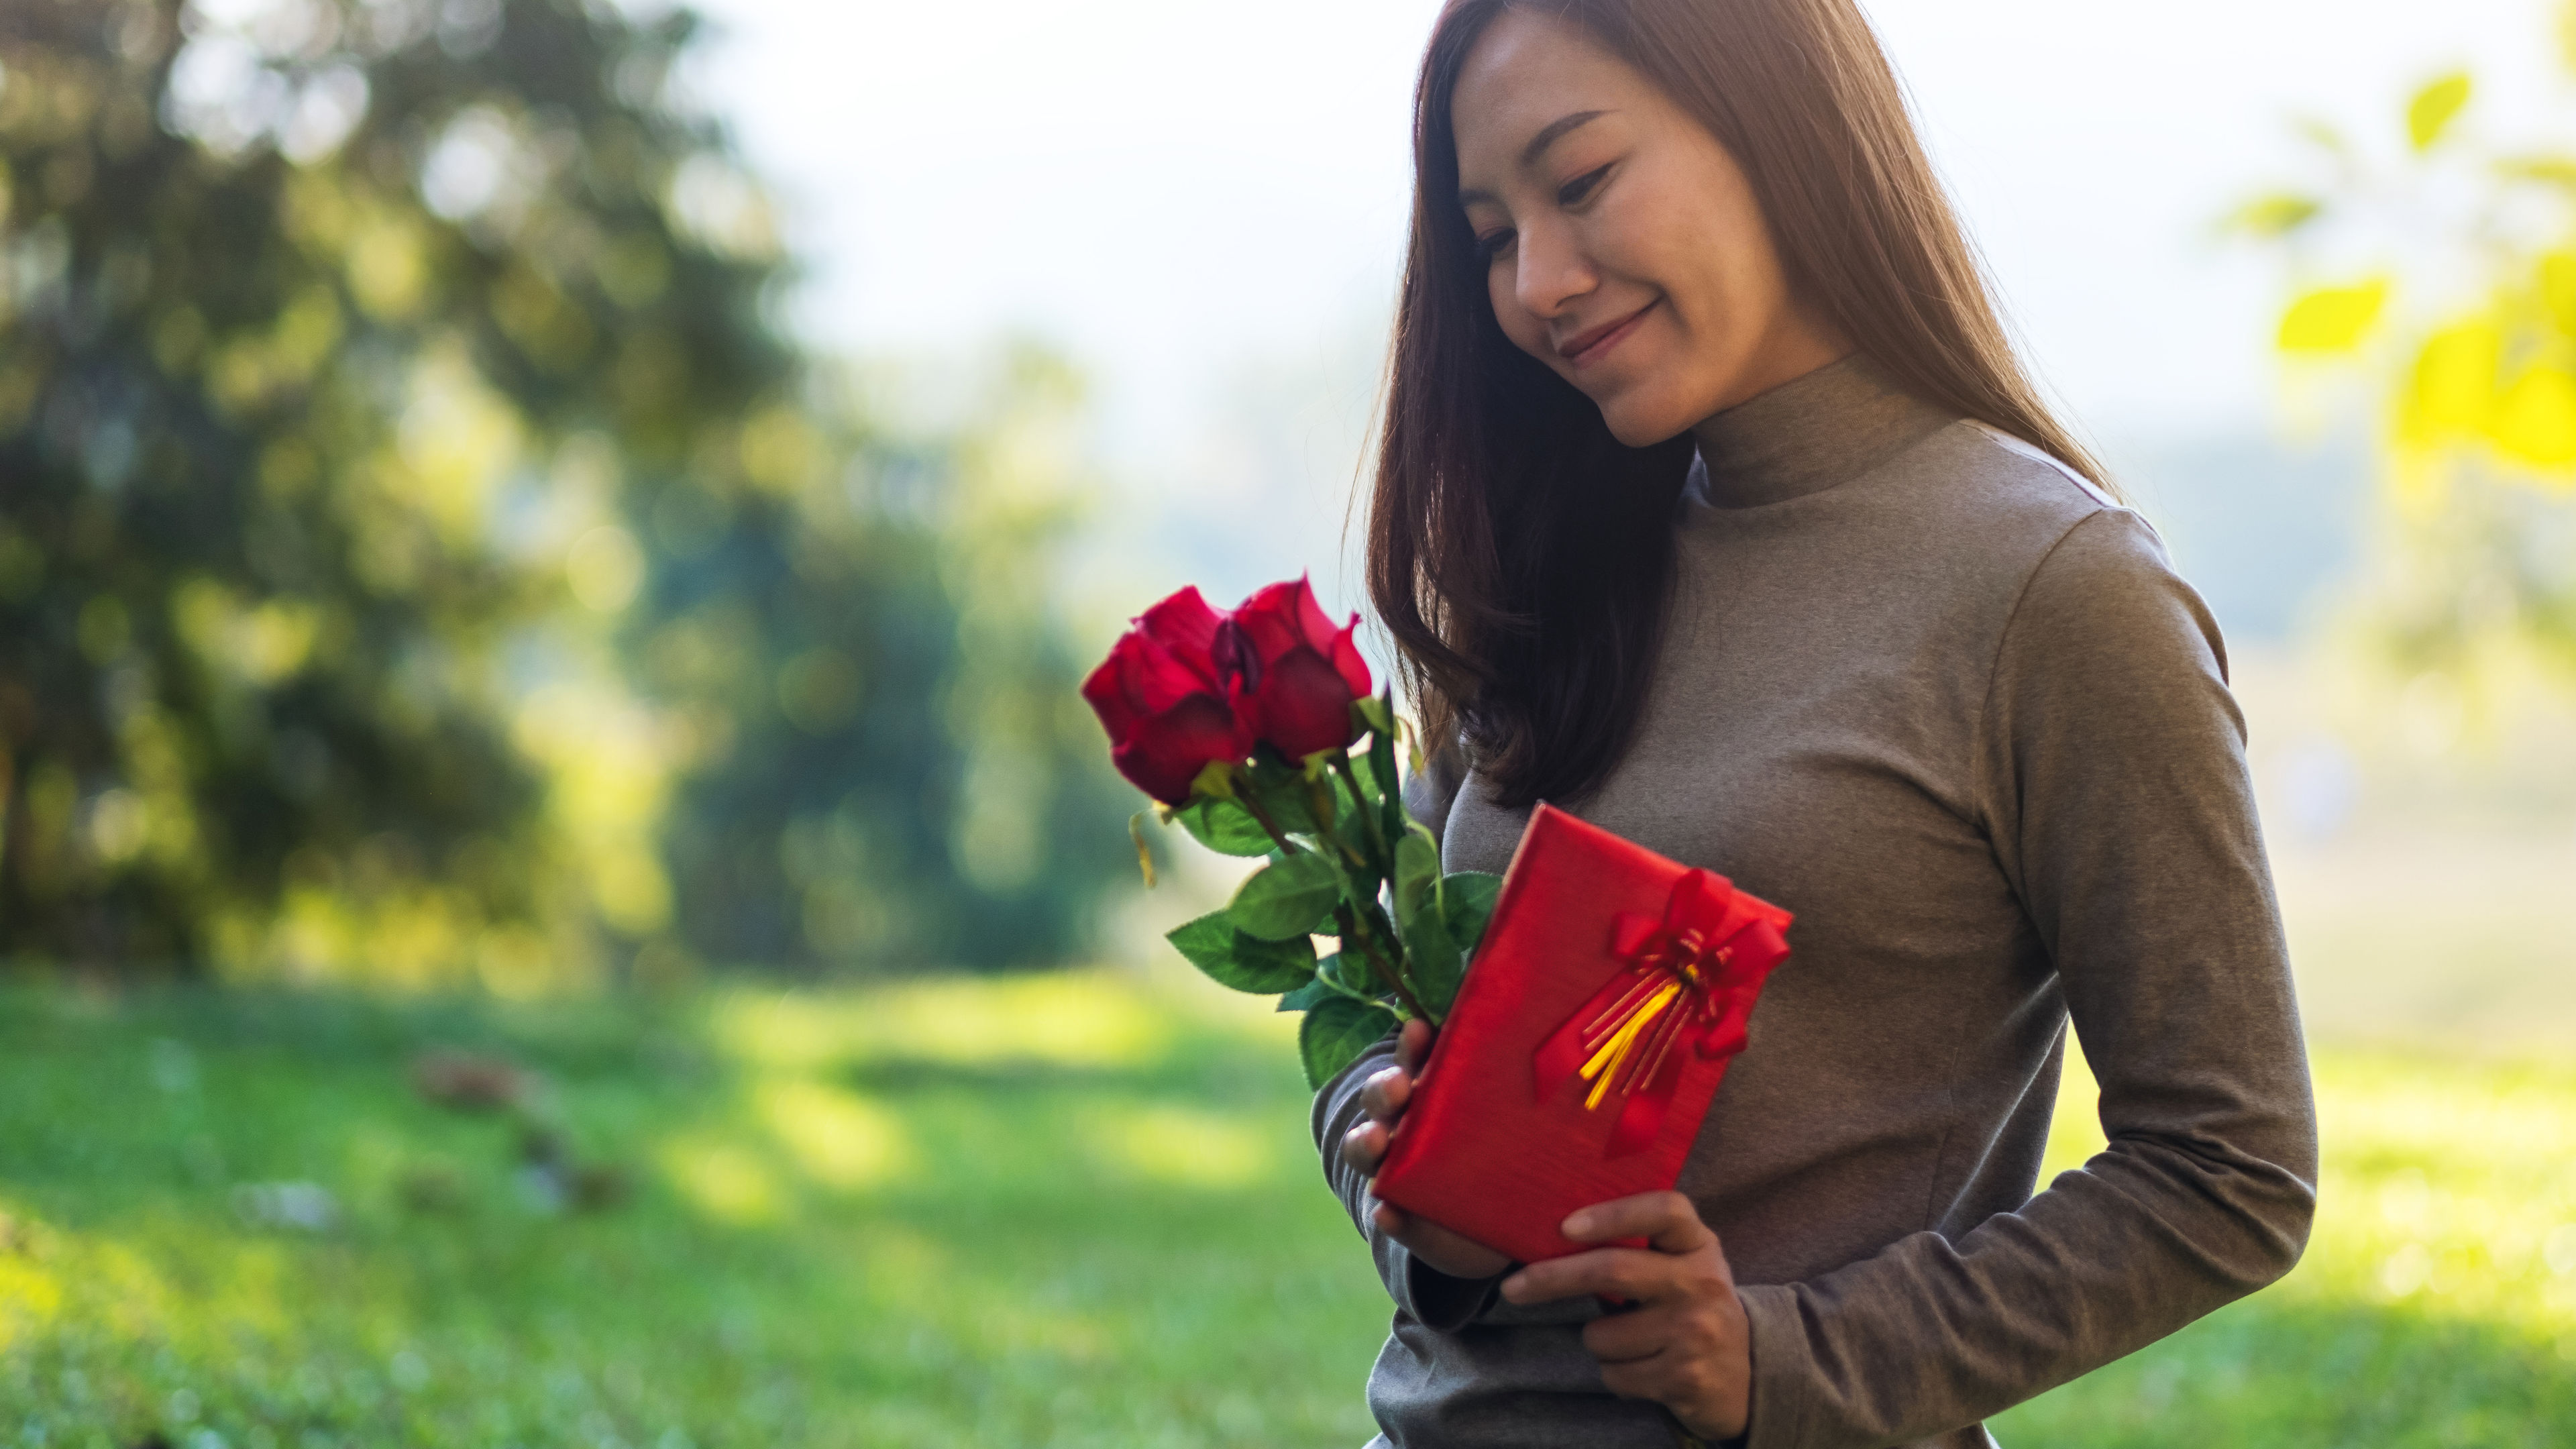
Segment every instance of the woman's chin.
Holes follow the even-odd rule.
[[[1633,396],[1631,392],[1624,392],[1596,400],[1607,430],[1622,444],[1632,448],[1642,448],[1665,442],[1686,430],[1698,419],[1686,409],[1672,406],[1668,400]]]

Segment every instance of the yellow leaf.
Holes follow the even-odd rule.
[[[2492,321],[2482,319],[2448,326],[2427,339],[2419,355],[2402,411],[2401,432],[2406,441],[2421,445],[2483,430],[2493,406],[2501,337]]]
[[[2263,239],[2277,238],[2291,233],[2315,218],[2323,208],[2316,198],[2285,191],[2275,191],[2256,196],[2243,203],[2220,222],[2222,232],[2237,233]]]
[[[2471,96],[2471,79],[2466,72],[2454,72],[2429,83],[2414,96],[2407,107],[2407,120],[2410,137],[2417,151],[2427,149],[2437,141]]]
[[[2318,288],[2301,296],[2290,305],[2281,321],[2276,345],[2284,352],[2328,353],[2345,352],[2356,346],[2379,315],[2387,298],[2390,284],[2382,277],[2352,286]]]
[[[2545,255],[2540,264],[2540,291],[2545,306],[2561,330],[2576,336],[2576,252],[2560,251]]]
[[[2491,436],[2498,450],[2513,460],[2542,467],[2563,467],[2576,461],[2576,376],[2558,366],[2540,365],[2526,370],[2506,391],[2499,404]]]

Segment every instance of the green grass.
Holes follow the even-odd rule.
[[[169,1445],[1134,1445],[1355,1446],[1372,1432],[1360,1393],[1388,1311],[1356,1236],[1317,1178],[1284,1022],[1217,993],[1090,974],[827,995],[751,994],[539,1007],[183,992],[112,1000],[34,989],[0,995],[0,1444]],[[2288,1283],[2003,1419],[2008,1445],[2562,1444],[2576,1415],[2576,1072],[2328,1055],[2319,1066],[2331,1158],[2316,1246]],[[415,1053],[443,1045],[503,1053],[542,1071],[579,1149],[628,1169],[633,1195],[597,1213],[549,1212],[517,1183],[511,1126],[422,1102],[405,1075]],[[253,1225],[236,1212],[237,1184],[306,1180],[332,1192],[342,1221],[322,1233]],[[2065,1114],[2060,1154],[2084,1151],[2084,1113]]]

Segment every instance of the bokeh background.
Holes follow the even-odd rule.
[[[1407,201],[1406,104],[1431,0],[804,3],[788,0],[9,0],[0,9],[0,1445],[1358,1444],[1386,1300],[1315,1168],[1286,1020],[1196,978],[1156,937],[1227,889],[1221,861],[1163,841],[1164,887],[1138,888],[1121,784],[1072,685],[1126,616],[1186,580],[1223,602],[1295,572],[1357,607],[1346,507],[1364,455]],[[2227,629],[2313,1047],[2328,1149],[2316,1242],[2285,1284],[2000,1420],[2007,1444],[2555,1445],[2576,1434],[2576,93],[2570,16],[2544,0],[2192,0],[2141,8],[2026,0],[1878,0],[1870,8],[2032,357]],[[2067,1082],[2052,1167],[2098,1145],[2088,1077]]]

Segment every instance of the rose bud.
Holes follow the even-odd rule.
[[[1160,801],[1176,806],[1189,801],[1192,783],[1208,763],[1240,761],[1252,751],[1252,735],[1229,702],[1210,655],[1221,621],[1196,588],[1189,586],[1151,607],[1117,641],[1106,660],[1085,680],[1081,692],[1098,714],[1111,739],[1113,763],[1123,776]]]
[[[1358,615],[1337,631],[1304,578],[1263,588],[1225,618],[1218,631],[1212,654],[1236,711],[1249,720],[1257,737],[1294,761],[1318,751],[1347,746],[1356,735],[1350,705],[1373,691],[1371,676],[1353,641]]]

